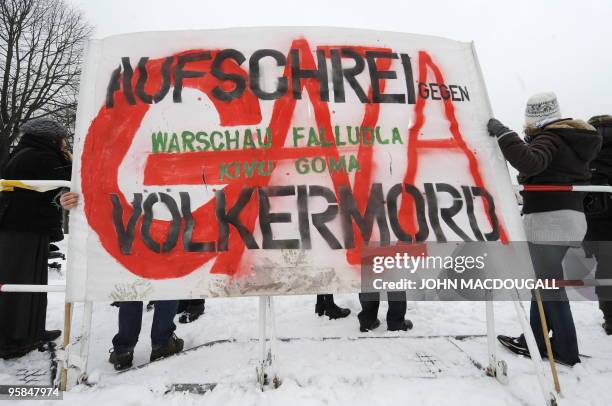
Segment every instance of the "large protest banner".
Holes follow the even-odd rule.
[[[68,300],[130,300],[251,295],[348,292],[360,290],[360,252],[369,241],[384,243],[426,241],[496,241],[525,240],[507,169],[494,140],[485,133],[490,114],[483,82],[472,44],[428,36],[337,28],[243,28],[239,29],[140,33],[93,40],[89,44],[79,99],[73,172],[74,190],[83,194],[82,204],[71,214],[68,274]]]

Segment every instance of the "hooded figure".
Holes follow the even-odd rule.
[[[63,238],[61,227],[61,207],[54,201],[59,192],[55,190],[43,193],[15,188],[15,191],[0,192],[0,284],[47,284],[49,243]],[[11,155],[2,172],[5,179],[20,180],[69,180],[71,173],[70,155],[65,149],[68,132],[62,125],[52,120],[43,118],[29,121],[23,124],[20,129],[23,134],[17,146]],[[21,356],[44,343],[56,339],[62,333],[58,330],[54,331],[45,331],[47,298],[45,293],[1,293],[0,301],[0,358],[9,358]]]
[[[562,119],[556,96],[549,92],[534,95],[528,100],[525,115],[525,141],[494,118],[488,122],[489,135],[496,137],[506,160],[519,171],[519,183],[538,185],[579,185],[590,184],[591,174],[589,164],[598,154],[603,140],[593,126],[581,120]],[[585,235],[587,228],[583,205],[584,193],[576,192],[523,192],[523,220],[534,271],[539,279],[564,279],[562,262],[568,249],[573,246],[579,246]],[[544,310],[549,329],[554,333],[551,342],[555,359],[562,363],[573,365],[580,362],[575,327],[564,288],[552,291],[548,290],[542,292]],[[531,326],[541,354],[546,354],[544,337],[537,305],[532,301],[530,316]],[[515,353],[529,355],[524,336],[516,337],[498,336],[500,342]]]
[[[596,279],[612,279],[612,193],[588,193],[585,199],[585,212],[588,226],[588,230],[585,239],[585,251],[593,253],[597,260]],[[597,130],[603,138],[602,149],[595,159],[591,162],[592,184],[601,185],[612,185],[612,116],[608,115],[593,116],[589,121]],[[604,319],[603,328],[608,335],[612,335],[612,287],[596,287],[596,291],[599,301],[599,306],[603,314]]]

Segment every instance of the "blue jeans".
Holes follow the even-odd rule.
[[[551,341],[552,350],[556,358],[571,365],[580,362],[576,331],[569,302],[564,287],[558,290],[542,291],[544,313],[547,321],[547,326],[553,334]],[[568,246],[548,245],[529,243],[529,249],[536,276],[543,279],[564,279],[564,274],[562,262],[569,248]],[[530,323],[541,354],[546,354],[546,350],[539,312],[536,301],[531,301]]]
[[[119,331],[114,337],[112,341],[114,349],[117,353],[125,353],[133,350],[138,340],[141,328],[143,309],[143,302],[135,301],[119,302],[115,304],[119,309]],[[151,330],[151,341],[153,347],[163,346],[167,343],[175,330],[176,326],[173,321],[177,310],[178,301],[173,300],[171,301],[155,301],[154,315]]]

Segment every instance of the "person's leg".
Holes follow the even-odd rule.
[[[530,322],[531,328],[535,338],[537,345],[541,355],[544,356],[546,353],[546,346],[542,328],[541,325],[541,320],[538,307],[536,302],[532,300],[530,308]],[[544,306],[546,318],[548,323],[549,316],[546,312],[546,306]],[[521,342],[526,346],[526,342],[522,341]],[[523,341],[525,337],[521,337]],[[548,324],[549,328],[550,331],[550,324]]]
[[[127,302],[117,302],[116,305],[119,309],[118,323],[119,325],[119,331],[114,337],[112,341],[115,352],[119,354],[130,352],[133,350],[137,343],[141,328],[143,308],[143,303],[138,301],[131,301]]]
[[[400,292],[388,292],[388,301],[387,324],[389,330],[394,330],[403,329],[403,324],[405,320],[406,308],[407,307],[406,300],[406,292],[402,291]]]
[[[551,328],[553,335],[551,339],[551,343],[554,357],[560,361],[571,365],[580,362],[577,338],[576,332],[569,302],[565,301],[550,301],[544,303],[545,313],[548,324]]]
[[[36,233],[0,230],[0,282],[10,284],[46,284],[48,272],[47,264],[49,236]],[[38,341],[44,337],[45,329],[47,300],[46,293],[6,293],[0,295],[0,347],[10,347],[21,348],[26,346],[30,349],[36,348]]]
[[[362,307],[362,311],[358,315],[358,319],[361,327],[366,328],[373,326],[377,320],[377,315],[380,303],[380,298],[379,293],[375,292],[370,293],[359,293],[359,299]]]
[[[175,300],[157,301],[156,300],[155,305],[152,328],[151,329],[151,340],[153,348],[165,345],[172,335],[176,328],[173,319],[176,314],[176,310],[179,302]]]
[[[596,271],[595,275],[596,279],[612,279],[612,241],[603,241],[599,242],[595,242],[596,246],[594,251],[597,262]],[[601,286],[595,288],[599,303],[599,307],[602,312],[604,320],[610,327],[612,330],[612,287],[606,286]]]
[[[578,347],[576,333],[572,315],[565,289],[555,290],[540,290],[543,301],[544,312],[549,330],[554,334],[551,343],[553,352],[561,361],[572,364],[579,362]],[[545,279],[563,279],[564,275],[562,262],[569,247],[556,245],[543,245],[528,243],[537,278]],[[545,353],[545,344],[541,324],[540,316],[536,303],[532,303],[531,318],[531,324],[540,352]]]

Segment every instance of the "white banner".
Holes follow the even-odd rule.
[[[73,189],[82,194],[80,206],[71,213],[68,274],[68,300],[137,300],[273,294],[329,293],[359,291],[361,255],[365,244],[425,241],[525,241],[507,169],[494,139],[486,135],[486,123],[491,114],[472,44],[428,36],[336,28],[247,28],[224,30],[138,33],[90,41],[82,78],[75,143]]]

